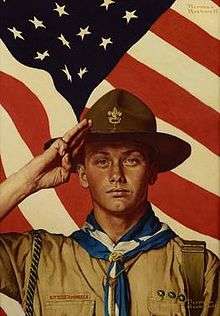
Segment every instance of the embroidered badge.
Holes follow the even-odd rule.
[[[86,300],[90,299],[90,294],[86,293],[64,293],[62,294],[53,294],[48,296],[47,299],[49,301],[58,301],[75,300]]]
[[[122,116],[122,112],[120,112],[115,106],[112,111],[108,111],[108,117],[109,123],[113,124],[115,128],[116,123],[117,124],[120,124]]]

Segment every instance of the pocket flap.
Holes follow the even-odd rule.
[[[60,301],[60,300],[57,302],[50,302],[52,303],[46,305],[45,312],[45,316],[52,316],[50,315],[57,316],[86,316],[84,315],[93,316],[95,313],[95,301],[93,300],[70,300]]]

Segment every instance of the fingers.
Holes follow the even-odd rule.
[[[57,159],[58,156],[62,157],[64,156],[68,146],[67,145],[61,138],[58,139],[52,143],[52,145],[41,154],[33,159],[31,160],[31,164],[35,166],[35,167],[39,166],[39,170],[42,169],[43,169],[49,164],[50,164]]]
[[[85,132],[90,128],[92,124],[91,120],[83,119],[83,120],[71,129],[65,133],[63,137],[61,138],[69,145],[73,139],[79,135],[80,135],[84,132]]]
[[[82,141],[84,141],[85,137],[86,133],[87,135],[88,129],[89,128],[82,130],[79,132],[77,134],[72,140],[69,144],[69,148],[72,150],[75,150],[76,146],[77,148],[78,146],[81,142]]]
[[[58,139],[50,146],[55,149],[56,149],[56,150],[62,158],[62,156],[64,156],[68,148],[68,144],[61,138]]]
[[[71,154],[72,158],[78,154],[80,149],[84,143],[84,139],[82,138],[80,142],[78,142],[78,143],[75,147]]]
[[[56,139],[48,149],[43,154],[45,161],[51,161],[57,157],[57,153],[61,158],[62,159],[67,153],[71,153],[71,157],[73,157],[77,154],[83,143],[85,134],[87,133],[92,124],[91,120],[84,119],[81,122],[65,133],[63,137],[61,138]],[[68,170],[69,166],[68,163],[70,162],[65,163],[67,158],[64,158],[64,163]],[[70,156],[68,156],[68,159],[70,159]]]

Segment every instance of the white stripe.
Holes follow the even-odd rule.
[[[115,316],[119,316],[119,308],[116,302],[115,304]]]
[[[115,292],[115,288],[114,288],[110,286],[108,286],[108,311],[109,315],[113,315],[112,310],[112,303],[111,305],[112,300],[115,300],[114,296],[113,296]],[[109,273],[109,275],[111,278],[115,278],[116,274],[116,262],[114,262],[111,269]]]
[[[109,273],[109,276],[113,278],[115,278],[116,274],[116,269],[117,263],[115,262],[114,261],[111,269]]]
[[[168,78],[200,100],[210,107],[219,112],[219,77],[205,67],[195,61],[185,54],[156,35],[149,31],[149,32],[140,39],[128,52],[131,56],[140,62],[148,66],[162,75]]]
[[[90,236],[102,243],[111,253],[114,249],[114,245],[115,245],[109,237],[104,233],[98,230],[94,230],[96,231],[89,231]]]
[[[161,210],[154,205],[152,205],[153,209],[162,222],[164,222],[169,225],[169,227],[175,231],[181,238],[188,240],[192,240],[205,241],[207,245],[208,250],[209,249],[218,256],[219,256],[219,252],[220,242],[216,239],[206,235],[200,233],[188,228],[175,220],[166,214]]]
[[[141,241],[145,241],[155,236],[163,231],[165,231],[169,229],[168,225],[166,223],[162,223],[161,229],[154,234],[155,235],[150,236],[146,236],[139,238]]]
[[[52,78],[46,71],[41,70],[25,66],[17,61],[11,54],[3,42],[0,39],[1,61],[0,66],[0,70],[10,75],[24,83],[38,98],[41,102],[47,114],[49,122],[49,126],[51,137],[62,136],[65,132],[76,124],[77,120],[73,111],[70,105],[66,99],[55,89]]]
[[[172,134],[190,143],[192,147],[192,153],[189,159],[175,169],[174,168],[174,172],[186,179],[192,182],[206,190],[218,195],[220,194],[220,175],[217,171],[219,168],[219,157],[213,153],[203,145],[179,129],[164,121],[157,119],[158,127],[159,131],[167,133]],[[94,102],[103,95],[114,88],[111,84],[108,83],[104,80],[99,84],[90,97]],[[88,101],[86,108],[92,104]]]
[[[16,301],[5,295],[1,293],[0,294],[0,307],[4,310],[7,315],[8,316],[25,316],[25,315],[20,304]]]
[[[206,0],[178,0],[176,1],[175,1],[171,8],[189,20],[194,23],[215,38],[220,39],[219,26],[220,11],[218,5],[213,2],[214,1]]]
[[[65,235],[69,235],[74,230],[78,228],[77,226],[69,214],[65,209],[57,195],[55,189],[47,189],[36,193],[30,196],[20,203],[19,207],[25,217],[34,229],[42,228],[50,232],[58,233],[62,233]],[[20,136],[10,117],[4,108],[0,107],[1,119],[1,143],[0,141],[3,167],[7,177],[19,169],[33,158],[29,149]]]
[[[112,315],[111,303],[112,299],[112,291],[113,293],[112,287],[109,286],[108,289],[108,311],[109,315]]]
[[[95,102],[105,94],[115,88],[108,82],[109,81],[103,80],[93,91],[89,97],[89,98],[86,104],[86,108],[90,108]]]

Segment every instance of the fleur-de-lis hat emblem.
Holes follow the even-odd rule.
[[[120,112],[115,106],[112,111],[108,111],[108,117],[109,123],[113,124],[115,128],[116,123],[117,124],[120,124],[122,116],[122,112]]]

